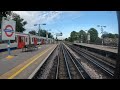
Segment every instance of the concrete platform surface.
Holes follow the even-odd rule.
[[[97,45],[92,44],[80,43],[75,43],[73,44],[84,46],[93,48],[98,49],[105,51],[111,52],[114,53],[118,53],[118,49],[107,46]]]
[[[14,56],[12,58],[8,58],[4,57],[7,55],[3,56],[2,55],[1,53],[0,55],[3,57],[0,60],[0,79],[27,79],[29,76],[34,70],[42,61],[43,60],[45,59],[50,52],[51,51],[58,45],[56,44],[49,44],[47,45],[40,45],[42,46],[38,48],[40,49],[30,52],[20,52],[23,50],[19,50],[13,51],[12,55]],[[15,57],[14,55],[15,53]]]

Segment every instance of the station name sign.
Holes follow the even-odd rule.
[[[8,21],[4,16],[2,19],[2,24],[1,28],[2,34],[2,40],[15,40],[15,30],[16,22],[15,21],[10,19]]]

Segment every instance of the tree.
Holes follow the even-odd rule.
[[[98,32],[95,28],[91,28],[87,31],[90,33],[90,41],[91,43],[95,43],[95,42],[98,37]]]
[[[1,11],[0,14],[0,27],[1,29],[1,25],[2,17],[8,17],[6,16],[11,14],[11,11]]]
[[[119,34],[115,34],[115,37],[118,38],[119,38]]]
[[[50,33],[48,33],[48,38],[53,38],[53,35]]]
[[[42,30],[42,28],[39,32],[38,30],[38,35],[40,32],[40,36],[45,37],[46,37],[46,30]]]
[[[77,40],[77,36],[78,34],[76,31],[72,31],[70,35],[71,41],[74,42],[72,41]]]
[[[116,38],[119,38],[119,34],[114,34]]]
[[[27,21],[23,21],[25,20],[19,16],[21,15],[17,15],[16,13],[13,13],[13,20],[17,21],[16,22],[16,31],[18,32],[22,32],[26,30],[24,27],[27,23]]]
[[[36,31],[34,30],[28,32],[31,34],[36,35]]]
[[[72,42],[71,37],[68,37],[68,41],[71,42]]]
[[[80,42],[81,41],[85,43],[87,40],[87,35],[85,31],[81,30],[80,30],[78,35],[79,35]]]
[[[115,38],[115,35],[111,33],[109,33],[108,36],[110,38]]]
[[[45,37],[46,37],[46,34],[47,30],[42,30],[42,29],[39,31],[37,32],[40,33],[40,36]],[[52,34],[48,32],[48,38],[53,38],[53,35]]]
[[[11,14],[11,11],[1,11],[0,14],[1,17],[8,17],[6,16]]]
[[[107,38],[105,37],[110,38],[118,38],[120,36],[118,34],[106,33],[105,32],[102,36],[103,38]]]
[[[102,36],[100,36],[104,38],[108,37],[108,35],[109,33],[105,31],[104,31]]]
[[[65,41],[68,41],[68,38],[65,38]]]
[[[98,37],[97,38],[95,42],[95,44],[97,44],[101,45],[102,41],[102,39]]]

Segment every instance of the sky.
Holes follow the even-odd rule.
[[[99,26],[98,28],[97,25],[105,26],[107,27],[103,30],[109,33],[118,33],[118,24],[117,20],[116,11],[13,11],[13,12],[18,14],[28,23],[25,27],[26,31],[23,33],[28,33],[29,31],[34,30],[38,31],[38,26],[34,26],[34,24],[41,24],[45,23],[47,25],[41,25],[40,27],[41,29],[45,29],[52,33],[54,36],[55,38],[55,33],[59,33],[62,32],[63,34],[63,36],[60,36],[57,38],[62,39],[67,38],[69,37],[71,32],[74,31],[79,32],[77,31],[84,30],[90,30],[88,29],[93,28],[97,29],[100,38],[101,34],[101,30]]]

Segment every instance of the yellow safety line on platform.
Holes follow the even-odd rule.
[[[9,60],[15,57],[13,56],[9,55],[5,58]]]
[[[22,64],[26,63],[25,62],[17,66],[11,70],[4,74],[0,76],[0,78],[4,78],[5,77],[9,79],[11,79],[15,77],[16,76],[30,65],[34,62],[40,57],[44,54],[49,50],[54,47],[50,47],[52,48],[48,48],[36,55],[26,61],[26,62],[29,61],[31,62],[28,63],[18,70],[17,69],[22,66]],[[12,73],[14,74],[10,75],[12,71]],[[31,61],[31,60],[32,60],[33,61]]]
[[[41,55],[39,55],[31,61],[26,65],[23,67],[18,71],[8,78],[8,79],[12,79],[13,78],[19,74],[21,72],[30,65],[40,57],[44,54],[49,50],[52,48],[50,48],[46,50],[41,53],[39,54]]]

